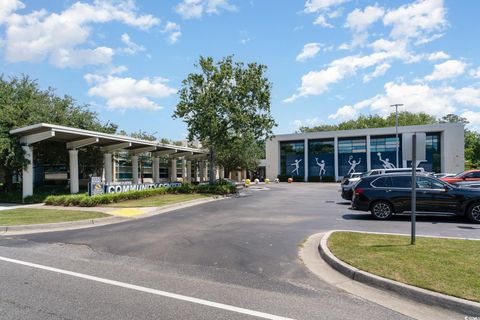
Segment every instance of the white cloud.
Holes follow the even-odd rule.
[[[88,95],[100,97],[105,99],[107,108],[124,110],[127,109],[138,109],[155,110],[163,108],[156,102],[152,99],[164,98],[175,94],[177,90],[167,85],[168,80],[159,77],[151,78],[144,78],[139,80],[128,77],[118,77],[110,75],[106,76],[91,74],[86,74],[85,79],[92,87],[88,90]]]
[[[464,73],[467,66],[467,64],[461,61],[457,60],[449,60],[445,62],[434,66],[434,71],[429,75],[425,77],[425,80],[429,81],[442,80],[454,78],[458,77]]]
[[[136,54],[136,53],[141,51],[145,51],[145,49],[144,47],[133,42],[130,37],[127,33],[123,33],[121,37],[121,40],[127,47],[123,49],[123,51],[129,54]]]
[[[344,3],[350,0],[307,0],[305,4],[305,11],[309,13],[314,13],[320,11],[326,10],[334,6],[336,6]]]
[[[467,128],[480,132],[480,112],[477,112],[469,110],[465,110],[460,116],[466,118],[469,122],[466,126]]]
[[[456,90],[453,96],[453,99],[459,103],[468,106],[480,107],[480,88],[470,87],[465,87],[458,90]]]
[[[73,67],[79,66],[76,56],[81,56],[91,64],[97,64],[109,62],[107,49],[114,50],[103,46],[95,48],[86,48],[78,47],[87,43],[92,30],[91,25],[116,21],[142,29],[147,29],[159,23],[159,20],[151,15],[139,15],[133,1],[120,1],[96,0],[92,4],[77,2],[60,13],[49,13],[45,10],[35,11],[27,15],[11,14],[6,20],[6,26],[5,53],[7,61],[14,62],[20,62],[24,61],[37,62],[49,59],[53,64],[68,68],[70,61]],[[57,63],[57,58],[63,59]]]
[[[317,55],[321,48],[321,45],[318,43],[309,43],[305,44],[301,53],[297,55],[296,60],[302,62],[308,59],[314,58]]]
[[[428,55],[427,60],[431,61],[442,60],[449,59],[450,57],[448,54],[442,51],[439,51],[432,53]]]
[[[348,14],[346,21],[346,27],[347,27],[357,32],[361,32],[365,31],[368,27],[383,17],[384,13],[385,12],[383,8],[375,6],[367,6],[363,11],[358,8]]]
[[[237,10],[236,6],[229,3],[229,0],[184,0],[175,7],[175,11],[184,19],[201,18],[204,12],[210,14],[219,14],[221,10],[233,11]]]
[[[480,78],[480,67],[476,68],[478,69],[474,69],[470,70],[469,74],[474,78]]]
[[[321,124],[321,120],[317,117],[312,117],[314,118],[307,118],[302,121],[302,120],[297,119],[290,123],[291,127],[293,127],[294,130],[297,131],[302,127],[312,127],[317,126]]]
[[[15,0],[2,0],[1,4],[0,5],[0,25],[2,25],[11,14],[17,10],[20,9],[24,8],[25,6],[21,1]]]
[[[181,35],[180,27],[178,24],[169,21],[166,25],[162,32],[168,34],[168,42],[172,44],[176,43]]]
[[[383,64],[377,66],[373,72],[365,75],[363,78],[363,82],[365,83],[370,81],[375,78],[379,77],[383,75],[390,69],[391,65],[387,63],[383,63]]]
[[[333,25],[329,24],[326,20],[325,16],[323,15],[319,15],[313,23],[315,25],[319,25],[323,27],[332,28],[333,28]]]
[[[52,52],[49,59],[51,64],[61,68],[69,67],[74,68],[80,68],[87,65],[97,65],[106,64],[110,63],[114,54],[113,49],[106,47],[98,47],[94,49],[78,49],[74,50],[68,49],[59,49]]]
[[[418,0],[413,3],[404,5],[396,9],[388,11],[385,15],[383,21],[385,25],[392,26],[391,36],[396,39],[401,39],[415,38],[420,40],[420,42],[428,42],[428,39],[432,39],[432,35],[442,30],[447,24],[445,17],[445,10],[443,6],[443,0]]]
[[[391,112],[390,105],[398,103],[403,103],[402,110],[416,113],[423,112],[437,117],[441,117],[449,113],[453,113],[461,107],[480,107],[480,88],[472,87],[454,88],[450,86],[432,87],[427,84],[413,84],[388,82],[384,86],[385,93],[364,100],[352,105],[345,105],[338,109],[336,113],[330,115],[329,119],[341,119],[345,120],[357,117],[362,109],[368,109],[369,112],[386,116]]]

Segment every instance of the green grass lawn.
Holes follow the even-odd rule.
[[[466,299],[480,302],[480,274],[478,269],[480,261],[480,241],[418,237],[415,245],[410,245],[410,237],[406,236],[380,235],[349,232],[334,232],[329,239],[328,246],[334,255],[345,262],[359,269],[366,271],[391,279],[419,287]]]
[[[88,211],[66,210],[43,209],[23,208],[18,208],[16,209],[4,210],[0,211],[0,225],[5,226],[51,223],[73,221],[97,218],[108,217],[109,215],[103,213]]]
[[[136,200],[129,200],[116,203],[109,204],[105,206],[114,207],[128,208],[131,207],[155,207],[160,206],[193,200],[211,197],[210,195],[200,194],[162,194],[164,195],[159,195],[145,198]]]

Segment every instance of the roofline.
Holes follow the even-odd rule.
[[[36,124],[10,130],[10,134],[20,135],[24,132],[31,130],[44,128],[60,132],[78,134],[84,135],[86,136],[102,138],[114,140],[119,140],[124,142],[128,142],[140,144],[151,146],[163,147],[169,149],[176,149],[182,151],[189,151],[199,153],[207,153],[200,149],[156,142],[157,141],[152,141],[144,140],[122,135],[110,134],[95,131],[87,130],[64,126],[45,123],[38,123]]]

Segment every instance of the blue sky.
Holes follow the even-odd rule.
[[[238,61],[263,63],[268,66],[268,77],[273,84],[272,111],[278,123],[275,133],[289,133],[301,126],[344,121],[362,114],[387,114],[393,110],[389,104],[404,103],[402,110],[427,112],[438,117],[453,112],[469,119],[471,128],[480,130],[480,61],[478,40],[480,1],[427,0],[419,1],[394,1],[324,0],[292,1],[255,0],[248,1],[214,0],[136,1],[131,0],[63,1],[50,0],[40,1],[0,0],[0,57],[4,77],[27,74],[37,80],[42,88],[54,87],[59,95],[67,94],[98,112],[101,120],[114,122],[129,132],[141,130],[175,140],[185,138],[186,128],[180,120],[173,120],[171,116],[178,100],[177,91],[186,75],[194,70],[194,64],[200,55],[220,58],[233,53]]]

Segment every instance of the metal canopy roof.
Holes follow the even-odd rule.
[[[121,135],[110,134],[51,124],[44,123],[40,123],[29,126],[10,130],[10,134],[21,136],[21,142],[26,145],[29,145],[39,141],[48,140],[52,141],[65,142],[70,149],[74,149],[89,145],[94,145],[102,148],[106,151],[120,150],[120,149],[139,153],[143,152],[170,151],[172,152],[162,152],[165,154],[186,153],[191,152],[192,155],[208,154],[207,152],[200,149],[160,143],[153,141],[143,140]]]

